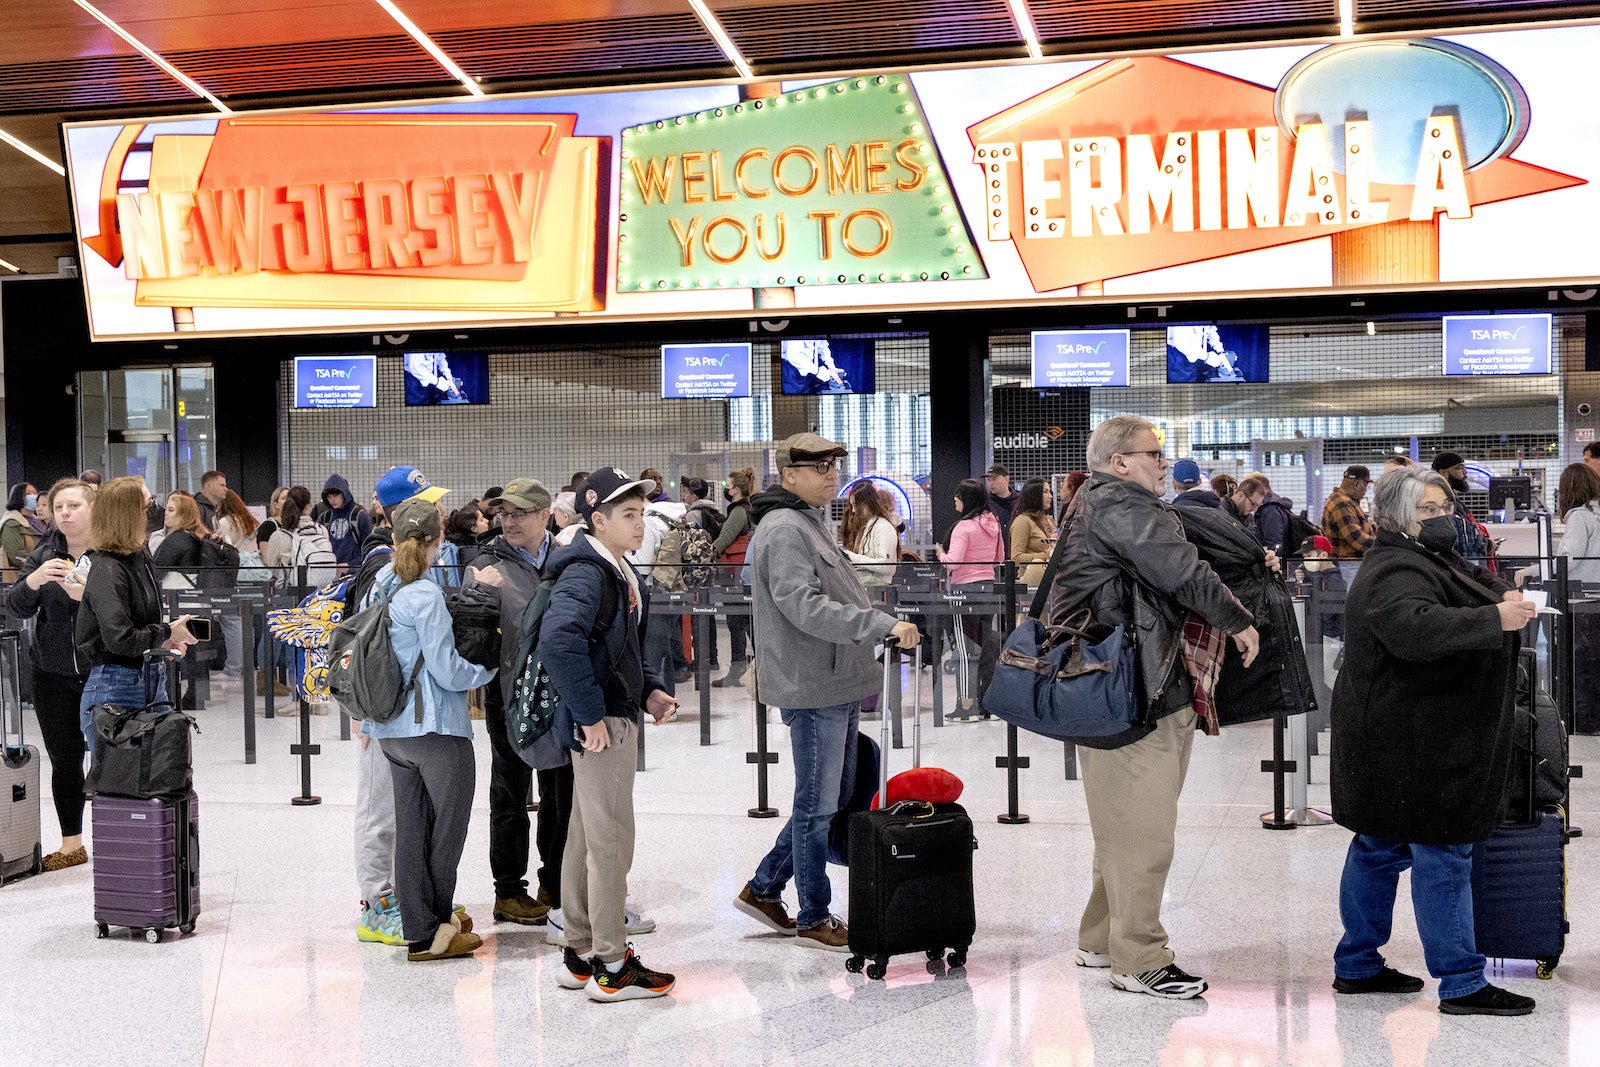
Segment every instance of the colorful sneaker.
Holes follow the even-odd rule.
[[[675,976],[654,971],[643,965],[630,946],[620,968],[614,973],[597,960],[591,977],[584,988],[591,1001],[603,1002],[660,997],[670,993],[675,985]]]
[[[394,946],[406,944],[397,900],[392,897],[381,897],[375,906],[363,901],[360,912],[357,934],[360,941]]]
[[[733,902],[735,909],[759,922],[777,933],[792,935],[796,932],[796,922],[788,912],[783,900],[767,901],[757,898],[746,883]]]
[[[830,915],[827,919],[813,927],[796,930],[796,941],[799,945],[835,952],[849,952],[847,925],[837,917]]]
[[[1164,999],[1187,1000],[1206,992],[1208,985],[1205,980],[1185,973],[1173,963],[1160,968],[1135,975],[1111,974],[1110,981],[1113,986],[1122,990],[1141,993]]]
[[[596,970],[594,960],[581,956],[568,947],[563,949],[561,965],[557,968],[555,979],[558,986],[567,989],[584,989]]]

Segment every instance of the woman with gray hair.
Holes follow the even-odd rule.
[[[1332,795],[1335,820],[1354,832],[1339,885],[1343,935],[1334,953],[1336,992],[1347,994],[1417,993],[1424,982],[1387,966],[1380,949],[1389,941],[1399,874],[1410,867],[1415,918],[1429,972],[1439,981],[1440,1011],[1446,1014],[1524,1015],[1532,1011],[1535,1001],[1486,983],[1483,956],[1476,951],[1471,894],[1471,846],[1488,838],[1502,816],[1512,754],[1513,704],[1520,630],[1536,615],[1535,607],[1506,583],[1456,554],[1449,484],[1431,469],[1412,467],[1386,470],[1376,483],[1373,516],[1379,531],[1348,594],[1345,617],[1345,663],[1332,697]]]

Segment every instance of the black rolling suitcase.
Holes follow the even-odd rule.
[[[25,742],[22,705],[20,633],[15,630],[0,631],[0,883],[19,876],[39,873],[42,868],[41,827],[40,765],[38,750]],[[17,740],[12,744],[13,721]]]
[[[192,933],[200,911],[198,799],[192,789],[188,752],[189,718],[173,706],[178,694],[178,654],[154,650],[146,657],[165,661],[169,704],[155,703],[147,691],[147,708],[134,710],[97,706],[97,751],[95,763],[99,785],[92,798],[94,916],[97,937],[107,937],[112,926],[125,926],[156,944],[167,928]],[[110,753],[107,733],[122,741],[121,752]]]
[[[1513,785],[1512,821],[1497,828],[1488,840],[1473,846],[1472,889],[1476,947],[1485,957],[1534,960],[1539,978],[1551,978],[1563,952],[1567,933],[1565,848],[1569,838],[1563,809],[1540,803],[1542,793],[1547,796],[1558,771],[1548,764],[1555,752],[1564,764],[1566,748],[1563,725],[1558,716],[1539,715],[1542,694],[1530,669],[1526,672],[1529,712],[1524,733],[1520,711],[1513,773],[1521,780]],[[1541,742],[1540,732],[1562,731],[1560,745]],[[1567,767],[1559,767],[1559,780],[1564,787]]]
[[[950,967],[963,967],[976,928],[972,855],[977,846],[970,818],[959,804],[938,805],[906,800],[884,810],[855,812],[849,821],[849,950],[846,969],[853,973],[865,968],[868,978],[883,979],[890,956],[916,952],[925,953],[932,971],[947,948]],[[887,798],[890,715],[887,694],[892,675],[898,681],[891,643],[886,649],[879,785],[879,797]],[[920,766],[920,689],[922,646],[918,644],[913,669],[914,685],[911,706],[914,766]]]

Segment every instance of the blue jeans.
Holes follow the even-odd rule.
[[[1385,964],[1380,950],[1390,939],[1393,906],[1400,874],[1410,867],[1414,913],[1429,973],[1439,980],[1439,997],[1446,1000],[1469,995],[1484,987],[1485,957],[1476,951],[1471,890],[1471,845],[1431,846],[1398,842],[1357,834],[1349,846],[1340,885],[1340,913],[1345,933],[1335,951],[1335,974],[1341,978],[1358,979],[1376,975]]]
[[[852,795],[856,771],[859,702],[825,707],[780,710],[781,719],[790,730],[795,786],[792,814],[748,885],[752,895],[761,900],[777,900],[791,876],[796,880],[799,899],[798,928],[807,930],[824,922],[830,916],[831,886],[826,866],[827,842],[831,820]]]
[[[147,689],[142,670],[118,665],[106,664],[94,666],[89,674],[80,703],[80,725],[92,756],[95,748],[92,708],[100,704],[112,704],[127,707],[144,707],[147,701]],[[166,698],[166,687],[162,663],[152,663],[143,668],[152,674],[152,689],[158,702]]]

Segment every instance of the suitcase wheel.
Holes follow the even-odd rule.
[[[1548,980],[1552,978],[1559,961],[1559,957],[1553,958],[1544,958],[1537,960],[1536,974],[1539,979]]]
[[[964,967],[967,961],[967,947],[962,947],[951,952],[947,958],[948,965],[952,968],[959,968]]]
[[[928,961],[937,961],[943,954],[943,947],[936,947],[925,950]]]
[[[865,973],[868,978],[874,980],[880,980],[884,978],[886,973],[888,958],[880,956],[865,967]]]
[[[845,967],[848,972],[854,974],[862,971],[864,961],[862,956],[857,955],[850,955],[845,962]]]
[[[109,936],[109,926],[105,923],[101,922],[96,924],[96,938],[103,939]]]
[[[159,943],[163,932],[157,928],[147,928],[144,932],[144,936],[146,941],[151,944]]]
[[[194,932],[196,925],[194,921],[191,921],[180,925],[179,929],[181,933],[186,935]]]

